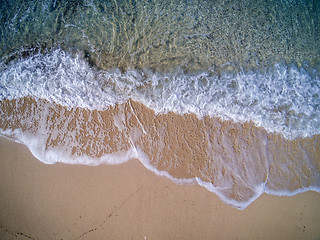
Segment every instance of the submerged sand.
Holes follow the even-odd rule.
[[[315,192],[308,192],[291,197],[277,197],[264,194],[247,208],[242,211],[233,208],[223,203],[218,197],[198,185],[178,185],[165,178],[158,177],[143,167],[136,159],[117,166],[104,165],[94,166],[57,164],[53,165],[46,165],[35,159],[25,146],[0,138],[0,145],[0,239],[149,239],[316,239],[320,237],[319,225],[320,221],[320,194]]]
[[[6,131],[4,135],[18,140],[28,146],[38,159],[46,163],[61,162],[75,164],[97,165],[102,163],[113,164],[118,164],[137,157],[146,167],[156,172],[162,171],[168,173],[176,179],[196,179],[201,184],[205,184],[207,189],[218,194],[222,200],[238,208],[245,208],[263,192],[279,195],[289,195],[299,191],[319,189],[320,183],[320,135],[315,135],[311,138],[300,138],[289,140],[278,134],[269,133],[262,128],[257,127],[251,122],[237,123],[214,117],[205,117],[200,119],[194,114],[177,115],[171,112],[159,115],[142,104],[131,100],[102,111],[84,109],[80,108],[68,108],[39,99],[23,98],[22,99],[0,102],[0,127]]]

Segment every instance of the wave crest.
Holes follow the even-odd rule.
[[[307,137],[320,133],[320,81],[317,73],[310,74],[302,68],[277,64],[263,71],[238,72],[231,70],[232,66],[223,66],[224,71],[218,71],[213,68],[194,74],[186,74],[181,70],[169,73],[154,72],[148,69],[129,69],[123,73],[119,68],[106,71],[98,70],[92,67],[79,55],[72,55],[59,49],[47,54],[38,54],[12,63],[8,65],[1,63],[0,70],[0,99],[14,99],[29,96],[54,102],[64,106],[102,110],[119,103],[124,103],[130,98],[144,104],[159,114],[167,113],[171,111],[179,114],[194,113],[200,118],[207,116],[217,116],[221,118],[238,122],[253,121],[257,126],[265,128],[268,132],[275,132],[283,134],[286,138]]]

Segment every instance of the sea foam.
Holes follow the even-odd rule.
[[[55,148],[50,150],[46,150],[46,140],[44,136],[43,140],[39,134],[34,135],[34,134],[23,132],[19,129],[12,130],[10,129],[4,130],[0,128],[0,135],[8,137],[15,141],[27,146],[35,157],[47,164],[53,164],[59,162],[70,164],[81,164],[93,166],[104,164],[115,165],[124,163],[134,158],[138,159],[144,167],[151,171],[158,176],[167,178],[177,184],[197,184],[203,187],[209,191],[217,195],[222,201],[231,206],[241,210],[246,208],[262,194],[265,193],[278,196],[291,196],[308,191],[315,191],[320,192],[320,188],[317,186],[310,186],[301,188],[291,191],[283,189],[277,189],[277,190],[268,188],[267,183],[268,179],[264,182],[260,183],[253,187],[253,195],[246,200],[241,201],[227,196],[224,192],[226,188],[214,185],[213,183],[205,181],[198,177],[190,178],[177,178],[165,171],[159,170],[151,164],[150,160],[145,152],[139,147],[134,145],[126,151],[121,151],[109,154],[106,154],[100,157],[91,157],[85,154],[80,156],[74,156],[68,153],[63,149]]]
[[[200,118],[207,116],[217,116],[227,120],[232,120],[238,122],[253,121],[257,126],[265,128],[267,131],[280,133],[287,138],[308,137],[320,133],[320,81],[317,73],[310,74],[302,68],[278,64],[264,70],[264,73],[260,71],[236,72],[227,71],[220,73],[215,72],[214,68],[196,74],[186,74],[178,69],[175,73],[160,73],[145,69],[139,70],[129,69],[125,72],[115,69],[104,71],[93,68],[84,60],[79,55],[73,56],[61,50],[56,50],[44,55],[39,53],[33,56],[13,62],[8,65],[1,63],[0,70],[0,99],[14,99],[29,96],[48,100],[59,104],[63,106],[102,110],[119,103],[125,103],[129,98],[142,103],[160,114],[167,113],[171,111],[179,114],[194,113]]]
[[[219,196],[225,202],[240,209],[244,209],[264,192],[276,195],[290,195],[309,190],[319,191],[320,176],[317,167],[318,156],[316,152],[317,136],[310,140],[303,140],[288,141],[279,135],[267,134],[265,130],[254,128],[253,123],[237,124],[217,118],[207,118],[200,119],[191,113],[185,116],[168,114],[164,115],[155,113],[141,104],[134,102],[130,100],[123,104],[117,104],[104,111],[92,111],[87,108],[80,108],[62,107],[51,101],[33,98],[18,98],[11,101],[5,100],[1,102],[1,126],[0,135],[10,138],[29,147],[34,156],[44,163],[51,164],[58,162],[73,164],[98,165],[103,164],[118,164],[123,163],[133,158],[137,158],[148,169],[160,176],[166,177],[179,184],[196,183]]]
[[[34,156],[44,163],[49,164],[54,164],[60,162],[70,164],[80,164],[92,166],[103,164],[115,165],[124,163],[134,158],[138,159],[144,167],[151,171],[158,176],[167,178],[176,184],[197,184],[205,188],[209,191],[216,194],[219,198],[227,204],[239,209],[244,209],[257,199],[261,194],[265,192],[265,184],[257,185],[254,190],[255,194],[248,201],[240,201],[226,197],[219,186],[215,186],[211,183],[202,180],[198,177],[192,178],[176,178],[169,174],[168,172],[159,170],[152,165],[147,155],[138,147],[133,147],[125,151],[108,154],[106,154],[98,158],[93,158],[85,154],[81,156],[74,156],[67,154],[63,149],[55,148],[52,150],[46,150],[46,140],[41,138],[41,136],[23,132],[19,129],[12,130],[8,129],[6,130],[0,129],[0,135],[5,136],[19,143],[26,145]],[[269,191],[269,194],[278,195],[289,195],[289,196],[305,191],[300,189],[295,192],[277,191]],[[309,190],[319,190],[318,188],[313,188]]]

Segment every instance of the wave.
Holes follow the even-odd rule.
[[[290,196],[298,193],[311,190],[320,192],[319,146],[320,136],[289,141],[279,135],[269,134],[261,128],[254,127],[253,123],[240,124],[215,118],[206,117],[201,120],[193,114],[179,115],[171,113],[159,115],[142,104],[130,100],[123,104],[119,104],[104,111],[90,110],[82,108],[68,108],[40,99],[23,98],[11,100],[4,100],[0,102],[0,135],[26,145],[37,159],[47,164],[57,163],[94,165],[105,164],[120,164],[136,157],[145,167],[160,176],[166,177],[179,184],[197,184],[218,195],[225,203],[240,209],[244,209],[265,192],[269,194]]]
[[[319,53],[318,26],[319,7],[315,3],[284,1],[268,1],[256,3],[248,1],[231,3],[196,0],[191,2],[171,1],[44,1],[10,1],[0,10],[1,20],[0,31],[3,36],[0,41],[0,135],[26,145],[39,160],[48,164],[57,163],[96,165],[101,164],[120,164],[136,157],[146,168],[179,184],[198,184],[215,193],[225,202],[240,209],[245,208],[263,193],[288,196],[309,190],[320,191],[320,95]]]
[[[0,65],[0,99],[16,99],[29,96],[39,99],[44,99],[68,107],[79,107],[94,110],[103,110],[116,104],[123,103],[131,99],[142,103],[153,110],[158,114],[164,114],[170,112],[180,114],[195,113],[200,119],[206,116],[214,116],[237,122],[254,122],[256,126],[261,127],[272,133],[281,133],[285,138],[309,137],[320,133],[320,84],[319,73],[312,69],[307,71],[294,65],[288,66],[280,63],[262,70],[253,71],[236,71],[234,65],[226,64],[217,68],[212,67],[207,70],[187,75],[183,70],[177,68],[175,72],[156,72],[149,69],[129,69],[125,71],[114,69],[103,71],[90,66],[80,55],[72,55],[59,49],[46,54],[38,54],[6,64],[3,61]]]
[[[103,164],[120,164],[136,157],[148,169],[160,176],[166,177],[179,184],[197,184],[218,195],[225,203],[243,210],[263,193],[289,196],[302,192],[311,190],[320,192],[319,146],[320,138],[319,91],[320,93],[319,74],[314,70],[307,70],[291,65],[277,64],[267,69],[254,71],[238,71],[230,64],[191,74],[178,69],[174,72],[158,72],[147,69],[129,69],[123,72],[119,69],[99,70],[91,66],[79,55],[73,55],[59,49],[46,54],[38,53],[23,59],[0,63],[0,135],[26,145],[39,160],[48,164],[61,163],[94,165]]]

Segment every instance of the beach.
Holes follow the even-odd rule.
[[[1,138],[0,197],[0,233],[1,239],[214,239],[317,239],[320,235],[319,225],[320,221],[320,194],[315,192],[308,192],[290,197],[271,196],[264,194],[243,211],[231,207],[222,202],[216,195],[197,185],[178,185],[165,178],[157,176],[143,167],[141,163],[134,159],[126,163],[116,166],[104,165],[94,166],[58,164],[46,165],[35,159],[25,146]]]
[[[102,164],[117,165],[136,158],[149,170],[159,176],[164,176],[179,184],[195,183],[218,195],[224,202],[238,209],[244,209],[265,192],[269,194],[283,196],[290,196],[310,190],[319,191],[318,187],[320,167],[319,163],[320,149],[320,138],[318,134],[310,138],[300,138],[292,140],[285,139],[282,135],[269,133],[262,128],[256,127],[252,122],[238,123],[214,117],[207,117],[200,119],[194,114],[179,115],[171,112],[167,114],[158,114],[140,103],[130,100],[125,103],[111,107],[104,111],[94,111],[82,108],[69,108],[40,99],[36,100],[32,98],[22,98],[18,100],[4,101],[0,102],[0,119],[1,133],[8,138],[26,145],[37,159],[46,164],[62,163],[69,164],[78,164],[94,166]]]
[[[318,239],[320,235],[320,64],[319,52],[320,6],[318,1],[296,0],[237,1],[219,0],[215,1],[195,0],[182,1],[132,0],[103,1],[93,0],[62,1],[34,0],[27,1],[5,0],[0,9],[0,239],[247,239]]]

